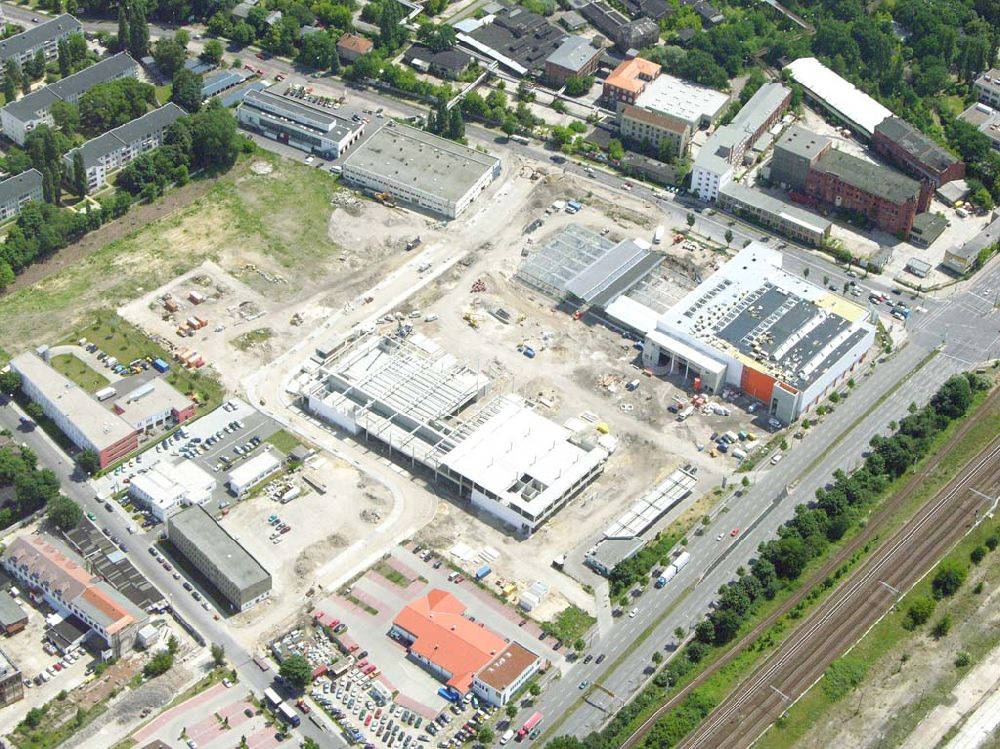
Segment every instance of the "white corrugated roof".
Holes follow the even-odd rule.
[[[796,81],[829,106],[866,131],[870,135],[879,124],[893,113],[877,101],[825,66],[814,57],[797,59],[786,66]]]

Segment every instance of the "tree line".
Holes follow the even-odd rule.
[[[748,572],[740,568],[737,578],[719,589],[713,610],[695,627],[693,640],[654,677],[653,684],[622,709],[604,731],[591,734],[581,741],[573,737],[560,737],[548,743],[547,749],[615,749],[629,734],[637,717],[661,703],[671,689],[712,651],[733,641],[764,601],[772,599],[784,587],[793,584],[809,564],[862,520],[865,510],[877,501],[891,484],[928,453],[936,437],[954,421],[965,416],[973,402],[975,392],[987,389],[989,382],[973,373],[958,374],[944,383],[923,409],[911,404],[910,413],[897,424],[893,424],[891,437],[875,436],[863,465],[850,474],[836,470],[832,484],[816,490],[815,501],[795,507],[795,516],[778,530],[778,537],[761,544]],[[712,697],[695,690],[675,709],[658,721],[643,742],[646,749],[663,749],[677,744],[715,707]],[[960,583],[949,567],[933,585],[944,595],[951,595]],[[829,584],[844,574],[838,570]]]

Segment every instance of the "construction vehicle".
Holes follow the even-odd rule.
[[[374,198],[380,203],[386,206],[392,208],[396,206],[390,194],[386,192],[379,192],[374,195]]]
[[[463,316],[463,320],[464,320],[474,329],[478,329],[480,324],[477,316],[470,312],[466,312]]]

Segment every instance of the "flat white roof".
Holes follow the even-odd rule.
[[[626,326],[643,333],[647,333],[655,329],[659,315],[656,311],[626,295],[621,295],[605,308],[605,312],[614,320]]]
[[[150,502],[163,508],[168,508],[183,499],[200,504],[208,499],[215,485],[215,478],[197,465],[195,461],[185,460],[175,464],[171,464],[161,461],[145,473],[136,475],[131,482],[131,487],[149,498]]]
[[[26,380],[32,383],[80,432],[85,439],[100,450],[110,446],[131,435],[135,430],[129,423],[98,402],[88,393],[51,367],[34,353],[23,353],[12,360],[10,364]]]
[[[659,330],[652,330],[646,335],[649,339],[661,347],[672,351],[700,369],[715,374],[722,374],[728,365],[689,345],[679,338]]]
[[[815,59],[810,57],[796,60],[786,66],[795,80],[820,100],[871,135],[877,125],[893,114],[890,110]]]
[[[190,405],[191,401],[162,378],[156,377],[122,396],[114,401],[114,407],[121,417],[132,424],[140,424],[151,418],[169,410],[181,411]]]
[[[729,101],[729,95],[710,88],[685,81],[666,74],[662,74],[647,85],[645,91],[637,98],[636,105],[641,108],[669,115],[694,124],[704,118],[714,120]]]
[[[490,491],[501,501],[539,517],[577,482],[609,457],[603,448],[595,446],[588,450],[571,442],[573,432],[537,413],[518,395],[504,395],[496,411],[440,460],[443,465]],[[535,488],[525,491],[526,484]]]
[[[251,483],[260,477],[276,470],[280,467],[280,462],[271,452],[267,451],[257,455],[239,466],[228,474],[228,482],[235,486],[244,486]]]

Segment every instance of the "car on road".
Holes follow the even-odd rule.
[[[583,690],[587,688],[589,686],[590,682],[586,680],[584,680],[579,683],[578,688],[579,690]]]
[[[589,664],[593,659],[593,655],[589,654],[584,658],[584,664]]]
[[[716,541],[720,541],[724,538],[724,534],[723,533],[719,533],[716,537]]]
[[[635,617],[638,613],[638,607],[631,609],[629,613],[629,618],[635,618]]]
[[[600,654],[597,658],[595,662],[597,664],[602,664],[606,657],[606,654]]]
[[[730,532],[730,536],[735,538],[739,534],[740,530],[739,528],[735,528]]]
[[[783,454],[777,454],[772,457],[770,461],[771,465],[777,465],[783,458]]]

